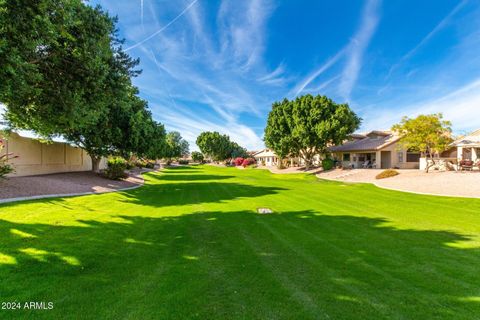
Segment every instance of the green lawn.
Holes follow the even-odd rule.
[[[127,192],[6,204],[0,206],[0,302],[54,301],[54,309],[39,311],[0,311],[0,319],[29,317],[51,319],[233,319],[471,319],[480,318],[480,200],[423,196],[379,189],[371,185],[352,185],[322,181],[307,175],[272,175],[268,171],[201,166],[172,169],[146,175],[147,186]],[[268,207],[276,212],[270,215],[255,214],[257,207]]]

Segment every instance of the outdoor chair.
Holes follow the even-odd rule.
[[[371,164],[369,160],[365,161],[363,164],[363,168],[365,169],[371,167]]]
[[[462,171],[465,170],[469,170],[469,171],[473,170],[474,162],[470,160],[461,160],[459,164]]]

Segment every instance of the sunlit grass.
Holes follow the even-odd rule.
[[[256,170],[199,166],[173,169],[147,174],[145,187],[126,192],[5,204],[0,206],[0,296],[3,301],[53,301],[53,310],[0,310],[0,318],[87,319],[302,319],[306,318],[355,319],[475,319],[480,313],[480,276],[480,200],[425,196],[379,189],[367,184],[345,184],[319,180],[309,175],[274,175],[264,170]],[[273,214],[257,214],[257,208],[270,208]]]

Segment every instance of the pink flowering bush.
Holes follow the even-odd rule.
[[[245,160],[245,159],[241,157],[236,157],[238,158],[235,158],[233,162],[234,162],[235,166],[239,166],[243,165],[243,164]]]
[[[243,160],[242,166],[245,167],[256,164],[256,162],[254,158],[247,158]]]

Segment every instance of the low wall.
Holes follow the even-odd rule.
[[[9,163],[16,169],[14,173],[9,174],[9,176],[24,176],[46,174],[66,172],[87,171],[91,170],[92,165],[90,156],[81,148],[74,147],[66,143],[61,143],[57,142],[51,143],[42,143],[37,140],[20,136],[16,132],[9,135],[2,153],[11,153],[19,158],[10,159]],[[105,161],[103,158],[100,164],[101,169],[105,169]]]

